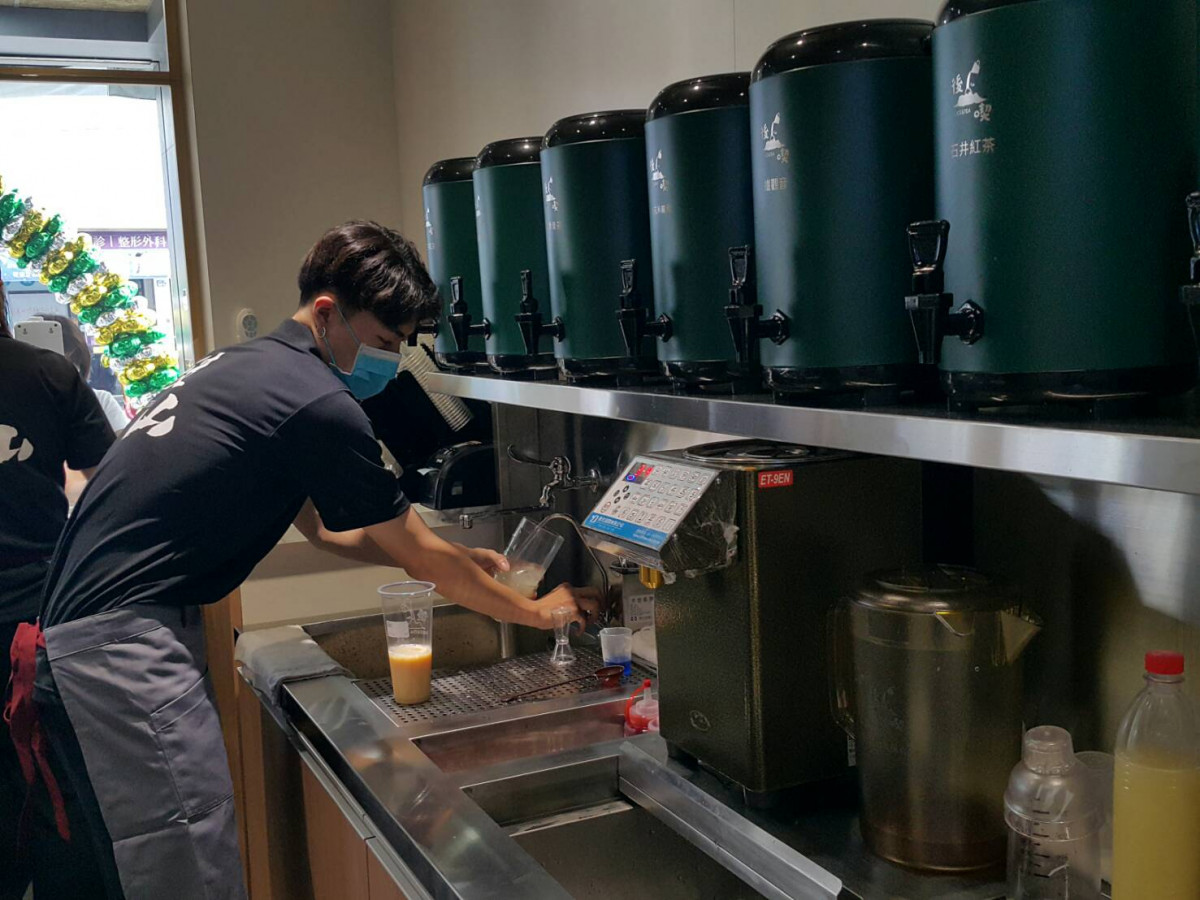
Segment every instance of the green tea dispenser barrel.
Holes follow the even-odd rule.
[[[729,248],[752,245],[754,234],[749,122],[749,72],[697,77],[665,87],[649,107],[645,129],[654,297],[659,320],[628,314],[629,345],[640,346],[641,337],[648,332],[661,339],[657,354],[663,370],[678,386],[701,387],[727,384],[736,376],[748,376],[748,365],[739,370],[724,310],[730,287]]]
[[[1194,356],[1177,287],[1186,278],[1191,250],[1183,203],[1197,185],[1197,5],[1195,0],[955,0],[945,6],[933,36],[937,220],[911,229],[915,289],[906,300],[925,361],[940,363],[942,381],[954,408],[1130,397],[1185,389],[1194,381]]]
[[[483,315],[475,221],[472,176],[475,166],[474,157],[443,159],[430,167],[423,180],[426,242],[429,272],[442,298],[443,308],[435,340],[435,355],[441,364],[456,368],[468,368],[484,361],[483,337],[471,339],[487,330]]]
[[[550,308],[540,157],[542,136],[498,140],[485,146],[477,156],[474,174],[475,220],[478,239],[483,313],[491,328],[485,344],[489,367],[503,375],[554,368],[554,357],[548,350],[533,356],[527,351],[520,323],[522,315],[529,316],[528,306],[536,312],[539,299],[544,309]]]
[[[773,315],[751,335],[762,338],[761,359],[773,391],[804,403],[831,396],[842,402],[888,403],[915,385],[921,375],[908,316],[896,305],[894,291],[907,291],[911,270],[903,233],[916,212],[933,208],[933,162],[930,37],[932,22],[881,19],[828,25],[790,34],[769,47],[754,69],[750,90],[756,271],[759,303]]]
[[[560,372],[568,379],[616,378],[656,371],[654,337],[644,337],[637,357],[628,357],[615,311],[632,297],[653,319],[654,289],[649,275],[651,258],[644,130],[646,111],[640,109],[593,113],[566,118],[554,124],[544,137],[541,155],[545,227],[549,265],[551,322],[541,322],[533,337],[551,333]]]

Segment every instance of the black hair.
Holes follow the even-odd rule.
[[[82,330],[75,320],[65,315],[51,314],[38,314],[44,320],[57,322],[62,328],[64,351],[65,357],[76,367],[85,383],[89,381],[92,362],[92,352]]]
[[[302,264],[298,277],[301,305],[306,304],[322,292],[329,291],[350,311],[366,311],[375,315],[385,327],[397,332],[405,325],[437,317],[440,313],[441,300],[414,244],[395,231],[375,222],[351,221],[327,231],[309,251]]]
[[[2,279],[0,279],[0,336],[5,336],[12,337],[12,333],[9,325],[8,316],[8,307],[7,298]]]

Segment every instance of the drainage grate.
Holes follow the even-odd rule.
[[[530,654],[486,666],[469,669],[435,671],[432,679],[430,700],[420,705],[399,705],[393,699],[389,677],[355,682],[370,699],[400,725],[417,723],[445,717],[490,710],[505,706],[504,697],[563,679],[589,675],[603,664],[600,654],[590,648],[575,648],[576,662],[567,667],[551,666],[548,653]],[[598,689],[595,681],[581,681],[573,684],[559,685],[514,702],[536,701],[569,696]],[[634,664],[632,679],[639,681],[652,676]]]

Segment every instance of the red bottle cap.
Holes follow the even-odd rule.
[[[1145,670],[1151,674],[1167,676],[1175,676],[1184,674],[1185,657],[1181,653],[1166,651],[1150,651],[1145,654]]]

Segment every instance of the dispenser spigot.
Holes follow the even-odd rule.
[[[418,346],[420,335],[425,335],[436,336],[439,332],[439,323],[436,319],[419,321],[407,339],[406,345],[410,347]]]
[[[974,344],[984,336],[984,310],[972,301],[966,301],[957,311],[952,312],[953,294],[945,291],[944,261],[946,256],[950,223],[944,220],[915,222],[909,225],[907,231],[910,254],[913,267],[912,294],[905,297],[905,307],[909,314],[918,350],[920,363],[934,365],[940,362],[942,342],[945,336],[957,336],[965,344]]]
[[[637,359],[643,356],[641,349],[642,339],[646,336],[656,337],[666,343],[673,336],[673,323],[665,313],[652,321],[648,319],[649,312],[643,304],[637,286],[637,272],[636,259],[622,260],[620,266],[621,291],[616,315],[628,358]]]
[[[1181,298],[1187,310],[1196,344],[1200,348],[1200,192],[1193,192],[1185,199],[1189,230],[1193,246],[1193,253],[1190,263],[1190,282],[1181,288]]]
[[[753,255],[750,246],[737,246],[728,249],[731,278],[729,302],[724,308],[734,346],[736,363],[743,368],[756,365],[758,358],[758,341],[765,339],[778,345],[783,343],[790,337],[790,319],[780,310],[767,319],[762,319],[763,307],[758,303]]]
[[[473,325],[467,302],[463,298],[462,276],[453,276],[450,281],[452,299],[451,312],[447,317],[457,349],[461,352],[468,352],[470,335],[481,334],[486,341],[492,334],[490,321],[485,318]]]
[[[539,347],[541,335],[546,334],[561,342],[565,337],[565,326],[561,317],[555,317],[551,323],[543,323],[537,298],[533,295],[531,270],[525,269],[520,272],[521,291],[520,310],[514,317],[522,336],[527,355],[533,358],[540,355]]]

